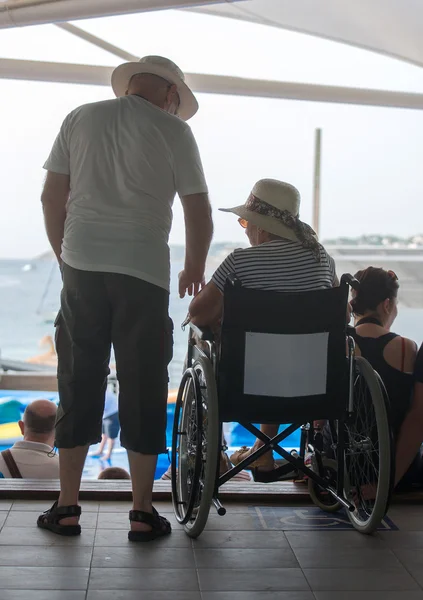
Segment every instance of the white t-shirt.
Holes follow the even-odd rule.
[[[131,95],[116,99],[84,105],[71,112],[65,119],[44,167],[48,171],[70,175],[70,190],[61,259],[71,267],[82,270],[119,273],[137,277],[168,290],[170,273],[168,239],[172,223],[172,207],[175,195],[183,196],[208,192],[197,144],[189,126],[182,120],[163,111],[139,96]]]
[[[22,440],[15,443],[10,449],[12,455],[23,478],[34,479],[59,479],[59,458],[57,453],[55,453],[51,447],[42,443]],[[4,478],[10,478],[10,473],[0,453],[0,472]]]

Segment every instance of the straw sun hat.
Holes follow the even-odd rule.
[[[245,204],[227,209],[218,209],[224,212],[232,212],[247,222],[251,223],[264,231],[288,240],[300,243],[304,247],[310,249],[318,262],[321,260],[320,247],[316,234],[310,226],[299,219],[300,193],[295,187],[288,183],[273,179],[262,179],[255,184]]]
[[[160,56],[146,56],[135,62],[129,62],[122,64],[113,70],[111,81],[111,85],[116,96],[120,97],[126,94],[130,80],[134,75],[146,73],[156,75],[175,85],[180,99],[180,105],[178,111],[178,115],[185,121],[189,120],[198,110],[198,103],[193,93],[185,82],[185,77],[182,71],[175,63],[168,59]]]

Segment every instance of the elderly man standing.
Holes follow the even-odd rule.
[[[190,127],[185,123],[198,109],[197,101],[185,82],[183,72],[169,59],[150,55],[138,61],[119,65],[112,74],[112,86],[117,99],[80,106],[66,117],[44,168],[48,171],[42,195],[42,201],[48,238],[62,268],[63,286],[56,335],[60,400],[56,425],[56,444],[59,449],[61,491],[58,501],[37,520],[39,526],[62,535],[80,534],[78,496],[83,467],[89,445],[100,441],[103,410],[111,347],[113,343],[119,382],[119,415],[121,426],[121,443],[128,451],[133,491],[133,509],[130,513],[129,540],[143,542],[171,533],[170,523],[152,507],[152,491],[157,455],[166,451],[167,367],[172,355],[172,323],[168,315],[170,265],[168,239],[172,221],[172,205],[176,192],[181,197],[185,217],[186,239],[185,266],[179,277],[179,295],[196,293],[203,282],[205,265],[213,228],[210,205],[199,152]]]

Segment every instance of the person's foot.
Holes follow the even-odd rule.
[[[60,519],[60,525],[67,526],[78,526],[79,524],[79,516],[75,516],[71,517],[67,517]],[[58,509],[62,507],[62,505],[59,499],[58,504]]]
[[[156,510],[152,506],[150,510],[145,511],[135,510],[130,511],[129,515],[130,521],[130,530],[128,533],[129,540],[135,542],[147,542],[162,536],[169,535],[172,530],[170,522],[164,517],[160,516]]]
[[[219,474],[222,475],[232,468],[232,465],[230,460],[226,453],[222,451],[220,455],[220,459]],[[250,481],[251,479],[250,475],[244,470],[239,473],[233,477],[231,477],[231,481],[234,480]],[[161,480],[167,481],[171,481],[171,466],[169,466],[165,473],[161,476]]]
[[[131,531],[138,532],[148,532],[152,530],[152,529],[151,525],[149,525],[143,522],[134,521],[130,521],[130,527]],[[153,515],[152,511],[148,511],[148,515],[149,514]]]
[[[59,506],[57,500],[51,508],[38,517],[37,522],[38,527],[49,530],[54,533],[66,536],[71,536],[80,535],[81,531],[81,528],[79,524],[79,518],[81,514],[81,509],[79,505]]]
[[[67,518],[60,519],[59,524],[65,526],[77,526],[79,523],[79,518],[77,517],[65,517]]]
[[[171,481],[171,465],[169,465],[168,469],[163,473],[160,479],[163,480],[167,481]]]
[[[98,459],[102,457],[102,453],[96,452],[94,453],[90,453],[88,456],[95,459]]]
[[[272,471],[275,467],[275,465],[272,451],[269,451],[264,454],[248,465],[249,466],[245,468],[249,470],[256,468],[263,471]],[[254,446],[251,448],[244,446],[235,452],[230,456],[230,460],[235,467],[259,448]]]
[[[233,467],[229,458],[225,451],[221,451],[220,458],[220,466],[219,470],[221,475],[225,474],[228,471]],[[251,477],[247,471],[243,470],[231,477],[230,481],[251,481]]]

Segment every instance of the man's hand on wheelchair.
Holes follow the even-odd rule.
[[[198,275],[198,273],[192,272],[190,270],[184,269],[179,274],[179,294],[180,298],[184,298],[187,293],[190,296],[196,296],[199,292],[205,285],[205,279],[204,274]]]

